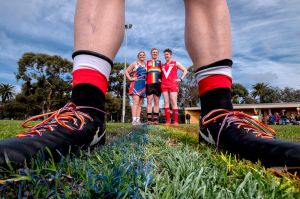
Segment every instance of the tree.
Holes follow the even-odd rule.
[[[180,107],[188,107],[197,106],[197,104],[199,101],[198,91],[198,87],[197,83],[193,70],[193,66],[192,66],[188,68],[188,72],[184,81],[180,83],[180,87],[178,95],[178,103]]]
[[[285,87],[284,89],[280,90],[280,95],[281,101],[286,102],[299,102],[300,100],[300,90],[298,90],[291,88]]]
[[[55,109],[62,106],[69,99],[71,90],[71,73],[73,65],[70,61],[59,56],[53,55],[53,56],[45,54],[36,54],[31,52],[29,53],[24,53],[18,63],[18,72],[16,75],[17,80],[22,80],[25,82],[22,86],[22,95],[30,97],[31,101],[34,105],[39,105],[43,113]]]
[[[111,72],[108,88],[108,92],[110,92],[115,96],[119,97],[119,98],[123,96],[123,88],[124,68],[124,63],[115,62]],[[129,81],[126,81],[126,87],[127,89],[130,83]],[[128,93],[127,91],[126,94]]]
[[[118,97],[112,95],[112,93],[108,92],[107,91],[105,102],[105,110],[108,114],[109,118],[110,118],[115,121],[118,121],[121,116],[122,108],[121,110],[122,104],[122,98],[118,98]]]
[[[6,84],[2,83],[0,85],[0,94],[2,102],[3,103],[5,103],[13,98],[15,94],[14,91],[14,86],[10,84]]]
[[[232,101],[232,102],[237,104],[244,103],[245,103],[246,100],[245,100],[249,95],[249,93],[247,89],[241,84],[237,83],[233,83],[231,91]]]
[[[281,102],[280,89],[276,87],[273,87],[269,86],[265,88],[264,93],[261,94],[260,99],[260,103],[277,103]]]
[[[268,84],[262,83],[258,83],[252,86],[253,89],[252,94],[252,95],[254,98],[258,98],[260,103],[261,101],[262,103],[262,97],[265,93],[266,89],[268,88]]]

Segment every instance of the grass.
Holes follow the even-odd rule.
[[[246,160],[237,160],[235,156],[218,152],[215,148],[202,143],[198,144],[197,137],[198,125],[182,125],[175,127],[156,126],[137,128],[133,128],[128,124],[108,124],[108,142],[106,146],[97,148],[89,154],[84,151],[78,156],[66,156],[58,164],[51,161],[43,162],[37,160],[35,166],[7,173],[0,173],[0,196],[7,198],[22,197],[45,198],[121,198],[300,198],[300,182],[290,176],[277,177],[259,164],[254,164]],[[280,138],[290,140],[299,141],[300,126],[275,126]],[[4,138],[13,136],[21,130],[15,126],[21,122],[15,121],[0,121],[0,136]]]

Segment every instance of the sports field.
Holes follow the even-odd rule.
[[[84,151],[75,157],[64,157],[61,162],[55,163],[51,160],[46,162],[36,160],[36,164],[32,168],[19,170],[0,174],[0,197],[12,198],[16,197],[51,198],[277,198],[300,198],[300,181],[290,175],[277,176],[268,169],[245,160],[239,160],[234,156],[220,152],[214,148],[203,143],[197,144],[197,125],[181,125],[177,127],[154,126],[134,127],[128,124],[108,124],[107,145],[89,152]],[[278,138],[300,142],[300,126],[274,126],[278,133]],[[0,137],[4,138],[13,136],[23,128],[19,128],[20,121],[0,121]]]

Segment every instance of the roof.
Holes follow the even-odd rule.
[[[300,102],[293,102],[291,103],[267,103],[249,104],[233,104],[233,108],[236,109],[249,109],[260,108],[258,109],[265,108],[295,108],[300,107]],[[188,110],[201,110],[201,107],[186,107],[183,109]]]

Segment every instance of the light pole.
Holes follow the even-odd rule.
[[[123,95],[122,112],[122,123],[126,122],[125,121],[125,116],[126,100],[126,77],[125,73],[127,62],[126,56],[127,50],[127,30],[132,28],[132,24],[125,24],[125,50],[124,54],[125,58],[124,68],[123,85]]]

